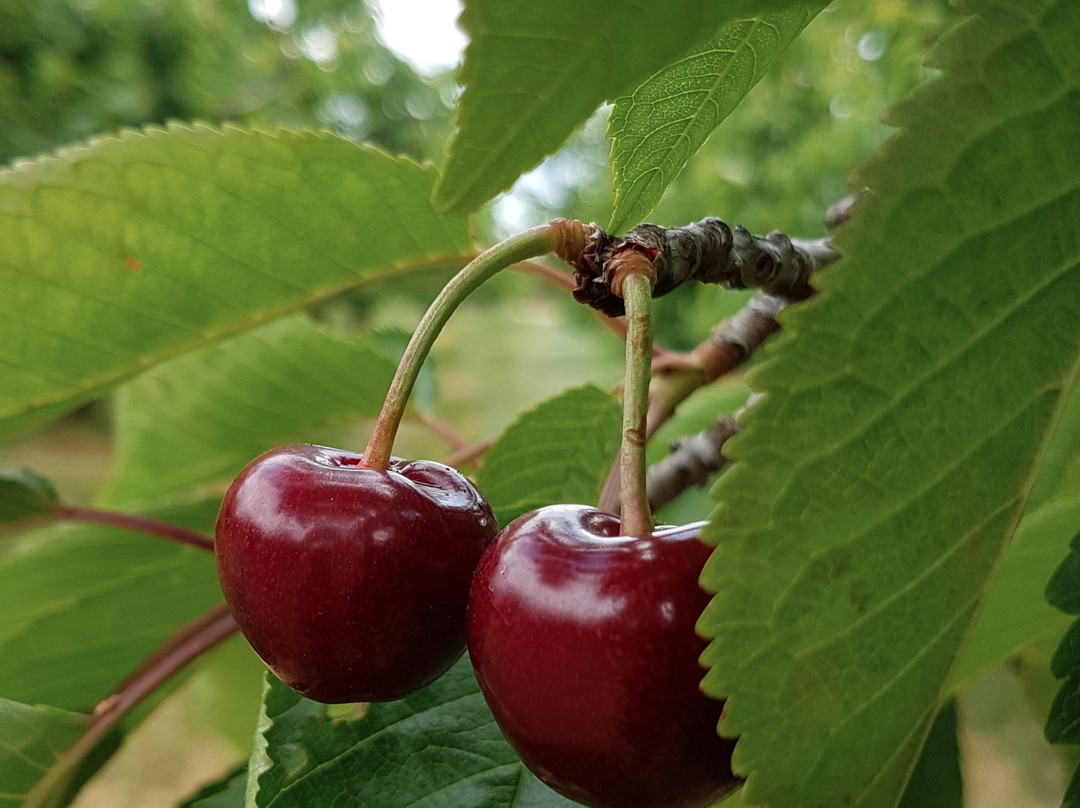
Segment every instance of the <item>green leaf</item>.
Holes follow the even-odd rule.
[[[243,766],[215,782],[207,785],[202,788],[188,800],[181,804],[178,808],[244,808],[247,776],[247,767]]]
[[[1063,407],[1060,421],[1042,462],[1030,499],[1030,507],[1037,508],[1058,495],[1080,497],[1080,384],[1076,384]]]
[[[63,413],[160,362],[261,325],[345,290],[398,271],[469,251],[465,222],[436,215],[428,201],[435,172],[327,134],[251,131],[172,126],[165,131],[127,132],[0,172],[0,232],[6,234],[0,272],[7,314],[0,322],[0,362],[6,370],[0,393],[0,439]]]
[[[1080,620],[1075,620],[1062,639],[1051,661],[1051,672],[1056,678],[1064,679],[1052,703],[1044,729],[1044,735],[1051,743],[1080,744]],[[1047,599],[1070,614],[1080,614],[1080,563],[1080,532],[1070,542],[1068,554],[1055,571],[1046,589]],[[1062,804],[1062,808],[1073,808],[1080,805],[1080,765],[1075,770]]]
[[[337,808],[398,808],[409,805],[427,808],[569,808],[572,804],[545,787],[528,772],[501,735],[479,691],[468,660],[464,658],[434,684],[402,700],[369,705],[361,718],[333,716],[326,705],[306,700],[270,676],[260,725],[263,729],[251,766],[257,777],[253,786],[249,780],[248,808],[306,808],[313,805],[333,805]]]
[[[377,415],[397,363],[363,338],[329,333],[301,315],[289,317],[240,336],[210,345],[148,371],[120,390],[116,411],[116,459],[112,478],[104,496],[109,503],[120,506],[145,505],[200,484],[233,478],[249,460],[285,440],[294,440],[306,430],[356,417]]]
[[[950,699],[942,708],[932,726],[921,754],[899,804],[899,808],[963,808],[963,785],[961,773],[959,746],[957,736],[958,727],[956,702]]]
[[[608,231],[617,234],[641,222],[656,208],[665,191],[717,126],[730,114],[817,13],[802,7],[783,12],[729,23],[708,45],[659,71],[630,94],[616,100],[608,125],[608,136],[613,140],[611,158],[614,175],[615,205]]]
[[[1049,742],[1059,744],[1080,744],[1080,677],[1073,675],[1065,679],[1056,695],[1050,710],[1045,729],[1045,736]]]
[[[1080,615],[1080,533],[1073,536],[1069,544],[1069,551],[1064,560],[1060,562],[1046,586],[1045,595],[1048,602],[1061,611],[1071,615]]]
[[[1050,709],[1044,731],[1046,738],[1052,743],[1073,744],[1080,743],[1080,621],[1075,621],[1062,639],[1051,661],[1051,671],[1055,677],[1064,679]],[[1080,532],[1071,539],[1068,553],[1054,572],[1046,588],[1046,596],[1050,603],[1068,614],[1080,614]]]
[[[26,797],[58,759],[63,752],[78,740],[88,726],[89,716],[42,706],[32,706],[0,698],[0,808],[21,808]]]
[[[4,524],[46,515],[52,512],[58,501],[58,497],[51,483],[43,477],[27,469],[0,469],[0,531]]]
[[[0,562],[0,689],[5,696],[25,703],[43,703],[72,710],[89,710],[96,701],[109,693],[141,659],[187,622],[221,600],[212,554],[151,536],[95,526],[57,525],[18,536]],[[218,503],[212,502],[154,513],[157,518],[203,530],[212,526]]]
[[[477,484],[492,506],[499,524],[504,525],[521,514],[543,506],[559,503],[595,504],[618,451],[621,431],[621,405],[612,395],[591,385],[566,391],[523,414],[508,427],[486,456],[484,464],[477,476]]]
[[[1062,551],[1080,523],[1080,494],[1070,497],[1063,496],[1025,514],[1006,552],[1001,569],[979,614],[977,623],[952,675],[952,689],[957,689],[1004,662],[1025,647],[1044,639],[1056,639],[1068,624],[1069,620],[1046,601],[1043,588],[1061,559]]]
[[[747,777],[747,802],[775,806],[895,806],[1033,485],[1039,459],[1050,442],[1080,372],[1080,189],[1080,163],[1074,159],[1080,124],[1080,6],[1066,0],[998,0],[973,4],[982,13],[948,35],[935,55],[943,74],[893,112],[901,131],[861,173],[871,192],[836,238],[846,257],[822,275],[817,298],[786,313],[783,333],[751,380],[766,396],[744,419],[745,431],[727,446],[734,463],[714,490],[718,504],[706,535],[717,547],[702,580],[715,595],[699,626],[713,641],[705,654],[707,692],[728,699],[720,731],[740,736],[733,767]]]
[[[605,101],[626,94],[645,79],[715,33],[724,23],[768,11],[806,5],[792,0],[733,0],[722,4],[697,0],[651,0],[629,4],[615,0],[555,0],[546,3],[510,4],[496,0],[468,0],[459,23],[470,39],[459,80],[465,89],[457,107],[456,131],[451,141],[446,166],[433,198],[439,211],[469,212],[514,183],[515,179],[561,145],[572,131]]]
[[[1080,808],[1080,765],[1074,771],[1073,776],[1067,789],[1060,808]]]

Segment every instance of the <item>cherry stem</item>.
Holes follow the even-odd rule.
[[[114,527],[130,531],[145,533],[192,546],[205,551],[213,551],[214,547],[213,539],[203,533],[146,516],[94,508],[61,504],[56,506],[53,512],[54,518],[60,521],[68,521],[95,524]]]
[[[622,279],[622,296],[625,303],[627,331],[623,405],[622,438],[620,460],[621,535],[642,536],[652,532],[654,525],[646,487],[646,436],[649,382],[651,377],[652,344],[651,329],[652,278],[646,274],[631,272]]]
[[[66,782],[69,775],[124,717],[170,678],[199,656],[219,644],[237,631],[237,626],[227,607],[223,602],[187,624],[142,662],[117,688],[112,694],[97,704],[84,732],[75,743],[61,754],[43,779],[38,782],[26,799],[26,806],[47,804],[52,790]]]
[[[421,368],[437,337],[453,312],[473,291],[499,271],[521,261],[548,253],[555,249],[560,240],[558,226],[547,224],[523,232],[509,238],[482,253],[451,279],[432,303],[415,330],[400,361],[364,453],[364,464],[367,468],[384,469],[389,467],[392,449],[406,406]]]

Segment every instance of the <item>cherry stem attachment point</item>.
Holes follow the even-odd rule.
[[[649,384],[651,376],[652,346],[651,326],[652,280],[650,275],[639,272],[628,272],[621,280],[621,294],[625,303],[627,332],[623,405],[622,438],[619,466],[620,473],[621,535],[643,536],[652,532],[654,525],[646,487],[646,437]]]
[[[432,303],[416,328],[400,361],[364,453],[364,464],[367,468],[384,469],[389,467],[393,445],[408,401],[422,366],[439,334],[454,311],[478,287],[498,272],[518,262],[552,252],[562,240],[560,223],[554,222],[522,232],[509,238],[482,253],[451,279]]]

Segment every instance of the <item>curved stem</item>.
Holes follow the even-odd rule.
[[[146,516],[86,507],[66,505],[56,505],[53,514],[57,520],[97,524],[153,535],[212,552],[214,548],[213,539],[203,533]]]
[[[627,331],[625,379],[623,389],[623,426],[620,463],[621,535],[642,536],[651,532],[654,526],[646,488],[646,421],[652,352],[651,327],[651,279],[647,275],[635,273],[626,276],[622,283],[622,295],[625,302]]]
[[[513,264],[554,250],[559,241],[557,227],[547,224],[520,233],[485,251],[450,280],[431,305],[418,325],[402,357],[364,453],[364,464],[369,468],[388,469],[394,441],[408,400],[422,365],[441,330],[451,315],[465,298],[497,272]]]
[[[82,761],[112,730],[125,716],[166,681],[199,656],[229,637],[237,630],[237,626],[227,606],[222,603],[190,622],[152,654],[107,698],[98,703],[85,731],[73,745],[62,753],[47,773],[28,794],[24,803],[25,808],[50,804],[53,790],[63,785],[71,773]]]

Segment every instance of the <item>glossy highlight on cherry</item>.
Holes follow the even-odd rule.
[[[643,537],[619,536],[619,518],[587,506],[557,505],[526,514],[508,525],[487,549],[476,571],[469,599],[468,645],[480,687],[503,733],[530,769],[554,790],[591,808],[706,808],[740,785],[728,766],[734,743],[715,734],[723,704],[704,695],[698,687],[704,672],[697,660],[706,645],[693,628],[709,598],[696,582],[710,550],[698,540],[702,523],[675,528],[660,528]]]
[[[304,696],[323,702],[383,701],[396,699],[431,683],[464,652],[467,593],[473,570],[498,528],[491,509],[474,485],[456,470],[433,461],[392,459],[388,469],[366,468],[362,455],[315,445],[288,445],[257,457],[234,481],[222,503],[215,530],[215,550],[222,591],[244,635],[273,673]]]

